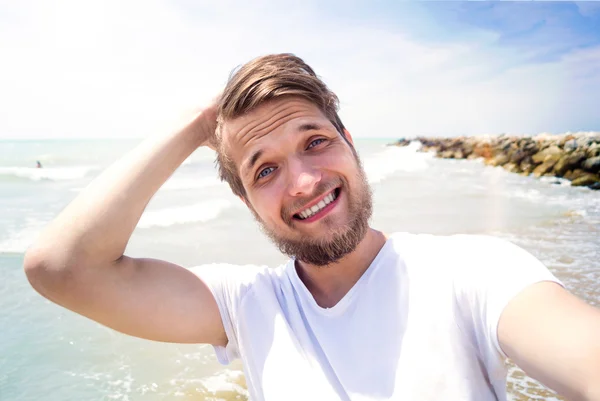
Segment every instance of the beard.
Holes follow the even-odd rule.
[[[299,261],[313,265],[323,267],[337,262],[355,249],[365,236],[369,228],[368,222],[372,214],[372,192],[359,159],[358,160],[358,184],[356,188],[350,188],[346,179],[340,178],[331,182],[319,184],[310,198],[297,202],[283,209],[281,215],[284,222],[293,230],[296,223],[291,215],[292,211],[302,208],[309,200],[324,194],[335,188],[340,188],[342,193],[348,198],[348,215],[350,219],[347,224],[337,227],[333,226],[334,222],[326,216],[322,218],[321,223],[327,226],[328,232],[319,238],[312,238],[300,235],[300,239],[292,239],[278,233],[273,229],[267,226],[252,208],[251,209],[255,218],[263,231],[282,253]]]

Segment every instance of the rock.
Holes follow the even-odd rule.
[[[573,170],[578,167],[581,161],[585,159],[585,154],[582,152],[574,152],[576,153],[567,154],[563,155],[553,167],[553,172],[558,176],[562,176],[569,170]]]
[[[526,140],[521,142],[522,143],[521,148],[521,149],[529,155],[533,155],[539,151],[539,147],[537,143],[529,139]]]
[[[503,153],[498,154],[492,158],[486,161],[486,164],[493,166],[501,166],[505,164],[509,161],[509,159],[507,155]]]
[[[551,171],[554,165],[556,164],[556,160],[551,159],[544,162],[538,166],[533,170],[533,173],[535,177],[539,177]]]
[[[600,182],[597,182],[593,184],[588,186],[588,188],[595,190],[600,190]]]
[[[563,152],[558,146],[553,145],[540,151],[532,156],[532,160],[537,164],[544,162],[550,158],[554,158],[555,162],[559,159]]]
[[[585,173],[585,174],[573,180],[571,183],[572,186],[591,186],[595,184],[600,182],[600,176],[596,174],[589,173]]]
[[[518,164],[510,162],[502,166],[504,169],[510,172],[516,173],[520,172],[520,169]]]
[[[588,149],[586,153],[587,158],[592,158],[598,156],[600,156],[600,144],[594,143],[596,144],[592,144]]]
[[[563,177],[572,181],[575,186],[586,186],[596,188],[600,185],[596,179],[600,173],[600,133],[588,132],[578,132],[559,135],[549,134],[540,134],[533,137],[502,135],[494,136],[458,137],[420,137],[410,140],[403,137],[393,144],[399,146],[406,146],[415,140],[421,143],[419,151],[428,152],[435,152],[437,157],[453,159],[478,159],[483,158],[485,164],[493,166],[502,166],[505,170],[525,175],[533,174],[538,177],[543,176]]]
[[[580,136],[577,140],[578,146],[581,147],[588,147],[595,143],[600,143],[600,133],[598,132],[590,132],[592,133],[587,133]]]
[[[556,154],[551,154],[547,156],[546,155],[545,161],[553,161],[556,163],[561,159],[564,153],[558,153]]]
[[[520,163],[520,169],[523,173],[524,172],[528,171],[528,174],[531,173],[536,166],[533,162],[531,156],[526,156]]]
[[[565,143],[577,138],[574,135],[570,134],[567,135],[563,136],[558,140],[558,145],[559,147],[564,148]]]
[[[597,157],[593,157],[586,160],[582,163],[582,167],[587,171],[595,173],[600,171],[600,156],[595,156]]]
[[[567,141],[566,141],[563,146],[563,149],[568,152],[574,151],[578,148],[578,144],[576,140],[575,139],[571,139]]]
[[[493,153],[491,145],[488,143],[482,143],[478,144],[474,147],[473,152],[477,157],[483,157],[484,159],[488,159],[492,157]]]
[[[522,160],[526,158],[529,154],[528,152],[522,149],[518,149],[512,153],[510,157],[510,162],[517,164],[520,164]]]
[[[571,170],[567,171],[563,176],[563,178],[567,179],[568,180],[572,180],[573,171]]]
[[[534,165],[530,163],[522,162],[520,165],[521,174],[527,176],[531,174],[535,168],[535,165]]]
[[[402,138],[398,140],[392,144],[396,146],[402,147],[410,145],[411,141],[411,140],[403,138]]]
[[[473,153],[474,149],[474,144],[471,142],[466,142],[464,143],[463,144],[462,149],[464,157],[467,158]]]
[[[566,178],[572,181],[586,174],[587,174],[584,170],[578,169],[574,169],[569,176],[568,178],[565,174],[565,177],[563,178]]]

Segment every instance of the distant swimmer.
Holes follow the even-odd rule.
[[[38,168],[42,168],[42,163],[41,165],[40,161],[36,161],[36,167]]]

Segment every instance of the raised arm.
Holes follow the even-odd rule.
[[[156,341],[206,343],[224,345],[227,341],[216,303],[208,287],[195,275],[186,269],[164,261],[132,258],[123,255],[132,233],[149,201],[162,185],[191,153],[200,146],[211,146],[216,124],[216,107],[212,105],[200,112],[180,130],[157,140],[148,140],[111,166],[92,182],[42,233],[25,255],[24,268],[31,285],[41,294],[53,302],[123,333]]]

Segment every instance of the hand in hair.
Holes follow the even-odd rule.
[[[195,111],[192,121],[188,123],[186,129],[191,131],[192,134],[198,138],[198,147],[205,146],[215,150],[217,145],[215,133],[217,125],[217,115],[218,103],[220,99],[219,95],[210,101],[208,105]]]

